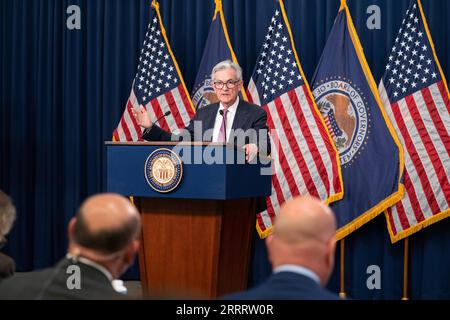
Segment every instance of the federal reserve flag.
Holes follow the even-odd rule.
[[[218,102],[218,99],[215,93],[212,85],[211,72],[214,66],[218,63],[224,60],[231,60],[237,63],[236,57],[232,48],[227,29],[222,8],[222,0],[215,0],[215,11],[202,57],[196,78],[192,95],[193,102],[196,109],[203,107],[212,103]],[[242,91],[240,95],[246,99],[244,91]]]
[[[344,185],[344,198],[330,205],[336,214],[338,225],[337,238],[341,239],[361,226],[401,199],[403,192],[403,186],[401,182],[403,167],[403,158],[401,146],[391,125],[381,106],[377,88],[367,63],[347,6],[342,0],[340,9],[326,44],[312,81],[313,93],[318,106],[332,136],[339,153]]]
[[[386,66],[386,70],[379,86],[382,103],[398,135],[404,149],[405,159],[405,173],[404,177],[405,195],[402,200],[387,210],[386,217],[392,242],[398,241],[421,229],[450,215],[450,105],[448,88],[436,54],[420,1],[413,0],[407,12],[397,36]]]

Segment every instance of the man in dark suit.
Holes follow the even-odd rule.
[[[0,250],[6,243],[6,236],[9,232],[12,226],[16,216],[16,210],[14,206],[10,197],[2,191],[0,189]],[[15,264],[13,259],[5,254],[0,252],[0,281],[4,279],[13,275],[15,270]]]
[[[297,197],[283,205],[275,221],[273,234],[266,238],[266,243],[273,272],[266,282],[247,291],[233,294],[224,297],[224,299],[237,300],[278,300],[297,299],[320,300],[332,300],[339,299],[338,295],[330,292],[324,288],[333,269],[335,249],[335,238],[336,224],[334,215],[329,207],[322,204],[319,200],[309,197]]]
[[[67,256],[54,267],[40,271],[20,274],[3,281],[0,285],[0,300],[5,299],[117,299],[124,298],[123,294],[117,292],[113,285],[113,280],[121,276],[132,263],[139,246],[138,238],[141,225],[139,213],[129,200],[119,195],[113,194],[100,194],[89,198],[82,204],[76,216],[70,222],[68,227],[69,247]]]
[[[145,129],[141,138],[151,141],[171,141],[187,140],[221,142],[230,142],[245,149],[246,159],[250,161],[258,153],[266,155],[270,154],[270,144],[268,138],[268,130],[266,125],[267,114],[261,107],[248,103],[238,97],[243,84],[241,67],[229,60],[225,60],[216,65],[213,69],[211,77],[213,82],[213,87],[219,101],[198,110],[181,135],[174,135],[153,124],[156,119],[151,120],[145,108],[141,105],[140,112],[133,109],[133,113],[139,125]]]

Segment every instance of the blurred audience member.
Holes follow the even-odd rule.
[[[16,216],[16,210],[14,206],[10,197],[0,190],[0,251],[6,243],[6,236],[9,232],[12,226]],[[0,281],[5,278],[9,277],[13,275],[15,270],[15,264],[12,258],[0,252]]]
[[[69,246],[67,256],[58,263],[54,267],[34,272],[19,274],[4,281],[0,285],[0,299],[118,299],[126,297],[117,291],[116,281],[132,264],[139,245],[138,239],[141,228],[140,216],[136,208],[128,199],[116,194],[99,194],[88,198],[81,206],[76,216],[72,218],[68,226]]]
[[[338,295],[332,293],[324,288],[334,267],[336,221],[333,213],[330,208],[314,198],[308,197],[297,197],[285,203],[276,217],[273,234],[267,237],[266,244],[273,272],[266,282],[246,291],[225,296],[224,299],[247,300],[306,299],[313,300],[329,300],[339,299]]]

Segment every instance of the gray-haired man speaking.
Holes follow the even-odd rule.
[[[266,124],[267,118],[266,112],[260,107],[246,102],[238,96],[243,84],[242,75],[242,68],[228,59],[217,64],[212,71],[212,75],[213,87],[219,101],[198,110],[186,128],[190,140],[200,141],[227,142],[233,143],[244,148],[246,152],[246,158],[249,162],[258,152],[262,154],[270,154],[270,144],[268,140],[268,132]],[[153,124],[156,119],[151,119],[145,108],[141,105],[140,112],[133,110],[133,113],[139,125],[145,129],[142,138],[151,141],[164,141],[179,140],[179,138]],[[196,122],[201,125],[194,125]]]

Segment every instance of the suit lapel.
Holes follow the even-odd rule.
[[[203,134],[206,130],[215,128],[214,127],[215,121],[219,107],[219,103],[215,103],[217,104],[211,105],[212,106],[208,107],[207,114],[205,114],[205,118],[203,120],[203,129],[202,127],[203,132]]]
[[[246,106],[241,97],[236,111],[236,113],[233,122],[232,128],[233,130],[242,129],[244,130],[249,129],[244,127],[245,121],[247,119],[246,114],[247,114],[249,109]]]

